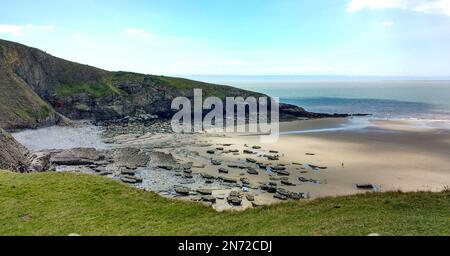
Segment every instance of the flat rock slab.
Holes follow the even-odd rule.
[[[64,150],[54,154],[50,158],[50,163],[57,165],[88,165],[93,164],[97,161],[101,160],[102,156],[95,148],[73,148],[75,149]]]

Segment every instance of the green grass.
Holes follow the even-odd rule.
[[[112,95],[119,95],[122,93],[120,89],[113,85],[111,78],[105,78],[97,82],[88,83],[88,82],[65,84],[60,83],[55,87],[55,91],[56,95],[61,96],[71,96],[83,93],[86,93],[96,98],[100,98]]]
[[[142,191],[119,183],[110,179],[91,175],[68,173],[19,174],[7,172],[0,172],[0,235],[67,235],[74,232],[83,235],[365,235],[375,232],[385,235],[450,235],[450,192],[432,193],[428,192],[406,193],[375,193],[333,198],[326,198],[305,202],[292,202],[240,212],[228,212],[218,213],[200,204],[165,199],[153,193]]]

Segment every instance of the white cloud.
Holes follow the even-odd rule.
[[[15,36],[20,36],[24,35],[24,27],[15,25],[1,24],[0,25],[0,33],[9,34]]]
[[[450,17],[450,0],[349,0],[347,6],[347,12],[355,12],[366,8],[371,9],[396,8],[418,12],[427,13],[431,13],[449,15]]]
[[[134,28],[130,28],[125,30],[125,33],[129,35],[134,36],[141,38],[150,38],[151,36],[151,34],[142,29]]]
[[[37,32],[50,32],[55,30],[54,26],[45,25],[47,26],[38,26],[31,24],[25,25],[25,26],[6,24],[0,24],[0,33],[7,34],[14,36],[23,36],[27,33],[39,31]]]

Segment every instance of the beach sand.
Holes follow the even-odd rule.
[[[196,165],[206,164],[205,168],[193,169],[198,172],[217,175],[217,167],[208,165],[208,159],[212,158],[222,161],[224,168],[229,163],[239,163],[243,165],[253,166],[246,162],[246,158],[253,158],[259,162],[273,164],[284,164],[290,173],[289,178],[297,186],[278,186],[294,192],[309,192],[312,198],[327,196],[347,195],[366,191],[355,188],[355,184],[373,184],[381,191],[399,190],[406,191],[440,191],[450,186],[450,131],[426,129],[419,127],[415,127],[409,122],[373,121],[366,128],[354,130],[342,130],[306,133],[281,135],[277,143],[271,144],[261,144],[259,136],[251,136],[239,134],[229,134],[213,136],[203,136],[204,140],[211,144],[210,149],[226,144],[233,144],[223,149],[237,149],[241,152],[245,149],[253,150],[252,145],[261,146],[256,155],[246,155],[241,153],[238,155],[219,153],[212,156],[205,153],[207,148],[199,148],[191,147],[191,150],[197,151],[201,157],[194,161]],[[323,119],[319,120],[307,120],[281,123],[280,128],[281,132],[297,130],[310,130],[339,127],[348,121],[345,119]],[[233,178],[248,177],[254,187],[270,180],[271,174],[263,170],[259,170],[259,175],[250,175],[239,170],[235,171],[229,168],[231,173],[224,175]],[[271,150],[279,151],[280,157],[279,161],[270,161],[262,156]],[[308,164],[324,167],[327,169],[315,169],[307,168]],[[318,181],[316,182],[299,182],[299,177]]]

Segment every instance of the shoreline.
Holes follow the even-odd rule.
[[[450,185],[450,161],[446,152],[450,152],[450,131],[432,129],[413,126],[410,122],[398,121],[372,120],[365,128],[353,129],[345,129],[355,119],[334,118],[330,119],[316,119],[285,122],[280,124],[281,135],[277,143],[264,145],[259,142],[259,136],[254,135],[205,133],[201,134],[177,134],[158,132],[163,129],[148,131],[141,130],[137,127],[118,127],[105,138],[105,126],[97,131],[103,133],[102,142],[113,148],[137,148],[145,152],[162,152],[176,163],[169,171],[159,167],[167,163],[151,163],[136,169],[136,175],[144,181],[134,186],[153,191],[165,196],[184,200],[203,201],[219,211],[231,209],[241,210],[256,206],[276,203],[282,201],[285,197],[274,197],[277,193],[269,193],[262,188],[269,183],[276,184],[277,190],[303,195],[308,198],[357,194],[369,191],[420,191],[441,191]],[[71,128],[53,127],[38,131],[28,131],[28,135],[18,139],[23,143],[26,139],[30,144],[32,138],[49,129],[64,131],[63,138]],[[258,164],[268,165],[272,168],[282,165],[285,172],[278,173],[259,168]],[[231,192],[239,196],[240,205],[234,206],[227,202]],[[79,169],[70,166],[59,169],[61,171],[74,170],[79,172],[96,173],[83,168]],[[274,150],[279,152],[277,161],[268,160],[265,155]],[[368,190],[356,189],[355,184],[372,184],[374,189]],[[208,190],[209,199],[214,198],[215,203],[205,201],[205,196],[197,191]],[[115,179],[120,179],[120,163],[118,173],[113,170],[109,176]],[[186,194],[176,193],[175,187],[186,188]],[[255,154],[243,154],[244,150],[254,151]],[[232,183],[224,182],[224,178],[237,181]],[[227,169],[227,173],[219,173],[219,168]],[[255,170],[258,175],[250,174],[248,170]],[[220,162],[220,166],[213,164],[212,160]],[[88,125],[86,130],[96,132]],[[303,132],[285,133],[293,130]],[[63,139],[53,134],[52,138]],[[189,172],[183,171],[189,165]],[[214,177],[210,181],[205,176]],[[238,153],[228,152],[236,149]]]

